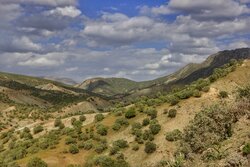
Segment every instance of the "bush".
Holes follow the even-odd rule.
[[[160,124],[151,124],[149,127],[150,130],[153,135],[154,135],[158,134],[161,129],[161,128]]]
[[[121,140],[117,140],[113,142],[113,146],[116,146],[120,148],[124,148],[128,147],[128,142],[126,140],[120,139]]]
[[[156,150],[156,144],[152,142],[147,142],[145,143],[145,147],[144,151],[149,154],[155,152]]]
[[[106,167],[129,167],[129,164],[125,161],[123,160],[125,159],[117,158],[117,160],[115,160],[110,157],[105,155],[100,155],[102,156],[95,157],[94,160],[94,164],[87,164],[90,166]]]
[[[36,134],[42,132],[44,130],[42,126],[40,125],[36,126],[35,126],[33,130],[33,133]]]
[[[127,119],[125,118],[120,118],[116,119],[115,123],[122,125],[120,126],[125,126],[129,125],[129,123]]]
[[[59,127],[62,123],[61,119],[57,118],[56,117],[54,124],[55,127]]]
[[[219,93],[219,97],[222,98],[227,98],[228,97],[228,93],[225,91],[220,91]]]
[[[171,96],[168,98],[168,102],[169,102],[171,106],[173,106],[179,103],[179,98],[175,96]]]
[[[244,156],[245,155],[249,155],[250,153],[250,143],[247,143],[243,148],[242,151]]]
[[[72,154],[76,154],[79,153],[79,149],[78,149],[77,145],[71,144],[69,148],[69,152]]]
[[[136,116],[136,113],[134,109],[130,108],[125,114],[125,117],[128,119],[132,118]]]
[[[74,124],[76,120],[76,118],[71,118],[71,125],[75,125]]]
[[[104,115],[102,114],[96,114],[95,117],[95,121],[98,122],[102,121],[104,119]]]
[[[111,147],[109,153],[110,155],[114,155],[121,149],[119,147],[115,145],[116,146]]]
[[[137,144],[135,144],[132,146],[132,150],[137,151],[139,150],[139,145]]]
[[[114,125],[113,123],[112,129],[116,131],[120,130],[121,126],[120,124],[116,123]]]
[[[144,118],[146,119],[143,119],[142,125],[145,126],[149,125],[150,121],[149,118]]]
[[[193,95],[193,96],[198,98],[201,97],[201,92],[198,90],[194,90]]]
[[[75,139],[71,137],[67,137],[65,140],[65,143],[66,145],[73,144],[77,143],[76,139]]]
[[[97,133],[103,136],[106,136],[108,132],[108,127],[101,124],[97,126]]]
[[[79,119],[82,123],[83,122],[86,120],[86,116],[82,115],[79,117]]]
[[[156,118],[157,116],[157,110],[154,108],[148,108],[146,111],[147,115],[150,116],[151,120]]]
[[[168,113],[168,117],[173,118],[175,118],[177,113],[177,110],[175,109],[170,109]]]
[[[28,163],[27,162],[27,167],[48,167],[47,163],[42,160],[41,158],[35,157],[31,159],[30,159]]]
[[[202,88],[203,93],[204,92],[208,92],[210,89],[210,87],[208,86],[206,86]]]
[[[166,140],[171,141],[176,141],[180,139],[181,139],[182,135],[181,131],[177,129],[174,130],[170,132],[167,132],[166,135]]]
[[[191,148],[191,150],[195,153],[200,153],[202,152],[213,145],[219,144],[219,142],[224,140],[231,136],[232,134],[231,124],[236,120],[235,110],[231,111],[228,108],[216,105],[209,107],[204,109],[198,113],[196,115],[193,121],[184,129],[183,138],[183,142],[188,145],[187,146]]]
[[[105,143],[101,143],[95,146],[95,151],[100,154],[101,153],[105,150],[107,149],[107,144]]]

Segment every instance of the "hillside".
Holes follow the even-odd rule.
[[[216,70],[204,79],[199,79],[180,89],[172,91],[166,94],[159,94],[156,98],[144,97],[139,99],[131,105],[122,107],[118,105],[109,109],[110,113],[98,114],[90,112],[86,113],[79,112],[78,115],[72,114],[72,110],[77,110],[82,108],[83,102],[63,107],[61,112],[56,113],[52,119],[27,123],[22,126],[14,127],[14,129],[2,132],[0,136],[0,140],[2,144],[0,154],[0,164],[8,164],[14,167],[14,163],[24,166],[31,161],[33,157],[39,157],[51,167],[58,166],[66,167],[70,165],[76,166],[125,167],[136,167],[141,166],[145,167],[200,166],[231,166],[239,166],[248,167],[249,163],[247,157],[249,153],[246,150],[250,141],[249,134],[250,86],[250,60],[236,62],[234,61]],[[4,116],[15,109],[14,107],[10,108],[4,104],[1,107]]]
[[[21,127],[33,122],[54,119],[54,115],[63,115],[67,113],[64,109],[66,107],[70,108],[71,114],[77,113],[92,112],[98,112],[110,104],[107,99],[93,93],[80,89],[75,88],[61,83],[49,80],[33,77],[21,75],[5,73],[0,73],[0,101],[1,117],[0,130],[5,130],[15,126],[16,127]],[[80,103],[82,108],[76,107],[79,103]]]
[[[120,96],[124,97],[129,95],[128,99],[129,98],[135,97],[143,95],[154,95],[154,92],[163,91],[163,90],[168,91],[173,85],[177,86],[178,85],[183,85],[188,84],[200,78],[205,78],[211,74],[215,68],[217,68],[225,64],[230,62],[231,59],[237,59],[235,60],[250,58],[250,48],[241,48],[243,49],[230,50],[222,51],[212,55],[207,58],[203,63],[197,64],[192,63],[187,65],[173,74],[159,78],[149,81],[137,82],[122,78],[95,78],[87,80],[80,84],[76,86],[76,87],[107,96],[116,96],[120,97]]]

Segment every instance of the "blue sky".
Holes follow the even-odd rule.
[[[198,63],[204,60],[208,56],[221,50],[250,47],[250,0],[168,0],[76,0],[1,0],[0,5],[0,71],[4,71],[37,76],[45,76],[68,77],[80,82],[88,78],[99,77],[124,77],[139,81],[152,79],[169,74],[189,63]]]

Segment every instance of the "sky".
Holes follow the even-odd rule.
[[[135,0],[0,0],[0,71],[36,76],[45,76],[68,77],[80,82],[86,79],[96,77],[124,77],[138,81],[147,80],[170,74],[189,63],[200,63],[210,55],[222,50],[250,47],[250,0]]]

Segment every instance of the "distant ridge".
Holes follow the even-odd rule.
[[[212,73],[214,69],[219,67],[227,63],[232,59],[237,59],[235,60],[244,59],[250,59],[250,48],[240,48],[238,49],[221,51],[210,56],[203,62],[199,64],[191,63],[182,68],[176,72],[172,74],[162,77],[149,81],[138,82],[123,78],[94,78],[86,80],[80,84],[79,83],[76,87],[80,88],[96,93],[108,96],[127,95],[150,88],[159,90],[162,89],[168,89],[169,86],[174,85],[182,85],[190,83],[200,78],[204,78],[208,76]]]

